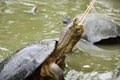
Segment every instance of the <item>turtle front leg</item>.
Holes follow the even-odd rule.
[[[49,66],[50,71],[54,76],[56,80],[66,80],[64,79],[63,70],[55,63],[51,63]]]

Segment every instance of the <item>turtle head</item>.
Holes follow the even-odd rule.
[[[59,40],[58,41],[55,49],[51,56],[54,60],[56,62],[57,61],[63,56],[64,52],[68,52],[72,51],[73,48],[78,41],[79,41],[84,30],[83,25],[80,25],[76,22],[78,22],[76,18],[74,21],[67,25],[68,26],[63,29],[65,30],[63,30]]]
[[[65,52],[69,52],[72,51],[72,50],[76,43],[80,40],[81,36],[84,31],[84,29],[83,25],[79,25],[78,20],[78,18],[76,18],[75,20],[74,18],[73,25],[72,27],[71,25],[71,31],[72,29],[73,36],[70,41],[65,51]]]
[[[72,49],[79,40],[84,30],[83,25],[79,25],[78,23],[78,19],[77,18],[73,20],[74,21],[70,23],[66,28],[67,29],[64,29],[61,36],[59,41],[58,42],[58,46],[57,44],[58,47],[57,48],[61,50],[61,49],[64,50],[67,52],[71,51]],[[64,48],[65,49],[63,49],[63,48]]]

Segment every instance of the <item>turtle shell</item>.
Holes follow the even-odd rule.
[[[115,38],[119,36],[120,36],[120,26],[112,21],[109,17],[98,13],[92,13],[88,14],[88,15],[85,20],[83,24],[84,28],[84,32],[82,36],[82,38],[83,38],[92,43],[98,42],[102,40],[111,38]]]
[[[44,40],[42,41],[30,44],[14,53],[12,56],[6,59],[2,62],[1,61],[0,68],[0,80],[23,80],[28,76],[33,73],[35,69],[39,67],[48,57],[53,52],[55,48],[56,44],[57,41],[53,40]]]

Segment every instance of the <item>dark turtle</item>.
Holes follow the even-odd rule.
[[[64,80],[63,73],[62,69],[58,66],[59,64],[63,63],[64,56],[63,54],[68,46],[70,46],[70,48],[74,46],[80,38],[80,37],[83,32],[83,27],[82,25],[78,25],[76,24],[76,20],[73,21],[75,22],[67,26],[67,30],[63,32],[63,33],[58,41],[56,40],[43,40],[39,42],[33,43],[21,49],[16,52],[10,57],[4,60],[0,65],[0,80],[44,80],[46,76],[48,76],[54,79],[60,80]]]
[[[84,23],[83,24],[84,28],[84,32],[81,37],[82,38],[90,42],[91,43],[95,43],[99,42],[104,43],[113,43],[115,42],[120,43],[120,26],[112,21],[109,17],[98,13],[89,13],[85,19]],[[64,23],[68,24],[70,21],[70,19],[65,17],[63,17],[63,23]],[[80,18],[81,15],[78,15],[74,18]]]
[[[7,59],[2,62],[0,66],[0,80],[22,80],[26,78],[28,76],[34,71],[35,71],[36,67],[37,69],[39,65],[40,66],[45,60],[54,50],[56,45],[56,41],[54,40],[45,40],[40,42],[34,43],[33,43],[20,50],[18,50],[18,51],[14,53],[14,55]]]

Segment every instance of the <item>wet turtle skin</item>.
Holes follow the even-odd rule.
[[[27,80],[27,77],[33,73],[47,58],[54,50],[56,45],[56,42],[58,41],[54,40],[44,40],[42,41],[30,44],[14,53],[14,55],[6,59],[2,62],[1,61],[0,68],[0,80]]]

